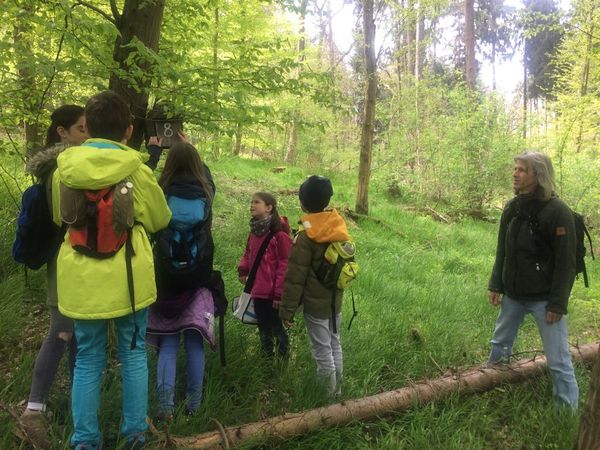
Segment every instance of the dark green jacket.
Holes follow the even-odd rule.
[[[545,202],[530,195],[519,195],[508,202],[501,217],[495,261],[488,287],[490,291],[504,293],[514,300],[521,301],[533,301],[548,300],[547,310],[566,315],[568,302],[576,272],[576,235],[573,214],[566,204],[556,196]]]
[[[320,319],[328,319],[332,317],[332,291],[321,284],[317,278],[315,271],[323,260],[325,252],[330,242],[348,240],[349,236],[343,218],[334,210],[319,213],[309,214],[301,218],[301,222],[305,230],[298,233],[295,239],[291,252],[285,279],[283,292],[279,309],[279,315],[282,320],[290,320],[298,308],[302,303],[305,313]],[[343,291],[337,289],[335,301],[335,314],[339,314],[342,305]]]

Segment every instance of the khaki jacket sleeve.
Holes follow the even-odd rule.
[[[300,232],[297,237],[292,247],[285,277],[283,291],[281,301],[279,308],[279,315],[282,320],[290,320],[301,302],[309,271],[311,270],[312,256],[311,242],[304,232]]]

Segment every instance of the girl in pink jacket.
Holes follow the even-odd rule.
[[[250,207],[250,233],[244,254],[241,259],[238,268],[240,282],[245,283],[255,261],[257,254],[266,238],[270,240],[263,256],[259,263],[254,283],[251,290],[258,322],[259,333],[263,352],[266,357],[272,358],[274,354],[274,337],[277,341],[277,353],[284,360],[288,358],[289,350],[289,342],[287,332],[279,318],[278,312],[288,260],[292,245],[289,225],[286,218],[280,216],[277,210],[277,202],[273,195],[263,192],[257,192],[252,197]]]

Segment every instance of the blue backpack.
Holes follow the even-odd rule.
[[[154,237],[154,256],[158,291],[166,290],[172,293],[179,292],[189,288],[207,284],[212,272],[213,246],[209,220],[210,212],[209,205],[204,198],[186,199],[174,196],[168,196],[167,201],[172,213],[172,218],[168,227],[158,232]]]
[[[16,235],[12,250],[13,259],[18,263],[24,264],[28,268],[36,270],[51,260],[58,250],[62,242],[61,229],[54,224],[52,220],[50,208],[47,201],[45,181],[41,181],[25,190],[22,196],[22,205],[17,221]]]

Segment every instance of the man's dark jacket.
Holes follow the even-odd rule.
[[[573,214],[566,204],[556,196],[547,201],[541,200],[537,195],[517,195],[509,201],[504,210],[501,218],[495,262],[488,288],[491,291],[503,293],[512,299],[519,301],[548,301],[547,310],[561,314],[566,314],[569,297],[576,273],[576,235]]]

